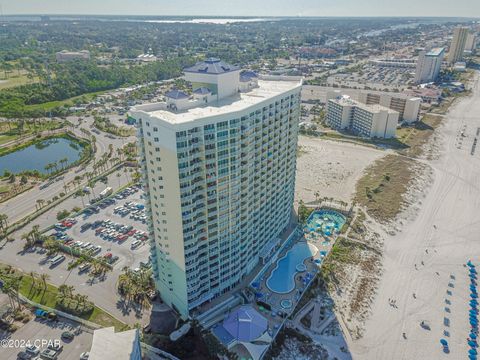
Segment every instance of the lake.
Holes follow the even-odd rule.
[[[19,173],[26,170],[37,170],[41,173],[46,174],[45,166],[50,163],[57,162],[59,170],[63,167],[58,161],[64,158],[68,159],[67,166],[80,159],[83,148],[80,144],[72,140],[64,138],[53,138],[38,142],[27,147],[0,157],[0,174],[3,174],[6,169],[13,173]]]

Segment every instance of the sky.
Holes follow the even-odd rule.
[[[15,14],[49,14],[128,15],[165,15],[224,16],[369,16],[411,16],[480,17],[480,0],[130,0],[129,0],[0,0],[1,9],[4,15]]]

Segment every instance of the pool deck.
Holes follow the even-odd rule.
[[[269,289],[266,283],[268,279],[276,267],[278,262],[274,262],[265,273],[260,280],[260,284],[259,288],[255,290],[265,294],[265,297],[258,299],[268,304],[277,311],[282,311],[290,314],[300,299],[305,286],[300,278],[308,272],[313,275],[317,274],[320,270],[321,263],[317,264],[314,260],[322,260],[323,256],[320,254],[323,252],[329,252],[333,244],[333,240],[328,241],[320,240],[308,240],[304,237],[301,238],[279,254],[278,259],[283,258],[290,249],[297,243],[306,242],[315,245],[318,249],[317,253],[313,256],[306,259],[303,262],[307,269],[303,272],[297,272],[295,275],[295,286],[293,290],[287,293],[277,293]],[[281,300],[288,300],[292,301],[292,306],[290,309],[286,309],[281,306]]]

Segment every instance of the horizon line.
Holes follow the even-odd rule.
[[[168,15],[124,14],[109,14],[105,13],[93,14],[59,13],[11,13],[5,14],[5,13],[1,15],[5,17],[10,16],[83,16],[87,17],[90,16],[94,17],[99,16],[125,17],[129,16],[138,17],[191,17],[214,18],[248,18],[252,19],[261,18],[273,19],[286,18],[309,18],[313,19],[318,18],[359,18],[357,19],[366,18],[401,18],[424,19],[468,19],[472,20],[475,19],[480,20],[480,17],[454,16],[427,16],[421,15],[417,16],[411,15],[362,15],[358,16],[346,15],[315,15],[311,16],[297,15],[277,15],[273,16],[269,15],[193,15],[182,15],[178,14],[174,15]]]

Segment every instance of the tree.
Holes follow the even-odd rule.
[[[43,284],[44,290],[45,292],[47,289],[47,282],[50,278],[50,276],[46,273],[42,273],[40,276],[40,280],[41,280]]]
[[[23,175],[21,177],[20,184],[23,185],[27,184],[28,180],[27,176]]]

